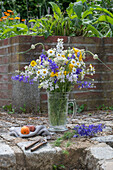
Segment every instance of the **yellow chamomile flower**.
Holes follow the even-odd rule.
[[[30,64],[33,68],[35,65],[37,65],[36,61],[34,60],[32,60]]]

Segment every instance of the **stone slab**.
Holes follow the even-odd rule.
[[[113,159],[111,160],[105,161],[101,167],[103,170],[113,170]]]
[[[25,156],[24,159],[25,160],[27,169],[29,169],[29,167],[33,170],[33,169],[36,170],[34,169],[47,170],[45,169],[49,170],[53,170],[52,169],[54,162],[54,160],[57,155],[57,153],[61,152],[62,150],[61,148],[57,147],[54,148],[49,144],[48,143],[44,145],[38,149],[33,152],[30,151],[30,148],[29,150],[25,150],[25,146],[29,145],[32,142],[30,141],[26,142],[21,142],[17,144],[23,151]]]
[[[103,136],[91,138],[91,140],[96,140],[94,141],[102,142],[106,143],[112,147],[113,147],[113,135],[109,135],[107,136]]]
[[[0,170],[5,169],[11,170],[15,170],[16,166],[16,160],[14,152],[9,145],[8,145],[4,143],[0,143]]]

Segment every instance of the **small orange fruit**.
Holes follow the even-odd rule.
[[[21,134],[24,134],[25,135],[30,133],[30,131],[29,127],[25,126],[24,125],[21,129]]]

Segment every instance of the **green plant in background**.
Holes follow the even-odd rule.
[[[98,106],[97,105],[97,110],[113,110],[113,105],[111,106],[106,106],[103,104]]]
[[[68,105],[68,114],[71,115],[73,114],[73,108],[74,110],[73,105],[73,103],[70,102]]]
[[[65,169],[65,166],[61,164],[59,165],[53,165],[53,170],[56,170]]]
[[[73,1],[67,0],[60,1],[62,0],[54,0],[51,2],[46,1],[48,0],[39,0],[37,5],[37,0],[31,1],[33,0],[24,0],[20,1],[18,0],[8,1],[4,0],[3,3],[1,0],[1,15],[5,10],[10,9],[14,9],[14,11],[20,15],[20,23],[22,18],[26,18],[27,22],[26,24],[22,23],[21,23],[16,24],[11,21],[7,20],[4,20],[3,24],[2,22],[0,23],[1,29],[0,31],[1,39],[12,37],[18,35],[36,35],[43,36],[46,38],[49,36],[54,35],[58,35],[58,36],[62,35],[71,36],[80,36],[95,37],[93,36],[100,37],[113,37],[113,3],[112,5],[113,0],[101,0],[103,1],[98,0],[94,1],[79,0]]]
[[[8,111],[8,114],[14,114],[15,113],[15,109],[12,108],[12,104],[8,104],[10,105],[5,105],[1,107],[5,110],[3,111]]]
[[[20,109],[23,113],[26,113],[26,104],[24,104],[22,108],[21,106]]]
[[[77,106],[77,113],[80,113],[84,111],[85,110],[86,104],[81,104],[83,105]]]

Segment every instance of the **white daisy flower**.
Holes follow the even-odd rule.
[[[77,68],[73,67],[72,72],[75,73],[76,73],[76,69]]]
[[[71,60],[71,64],[73,64],[75,66],[76,65],[76,61],[77,60],[73,59]]]
[[[42,76],[46,76],[48,74],[48,70],[46,69],[42,69],[41,72]]]
[[[55,56],[55,51],[52,49],[50,49],[47,51],[48,57],[53,56]]]

